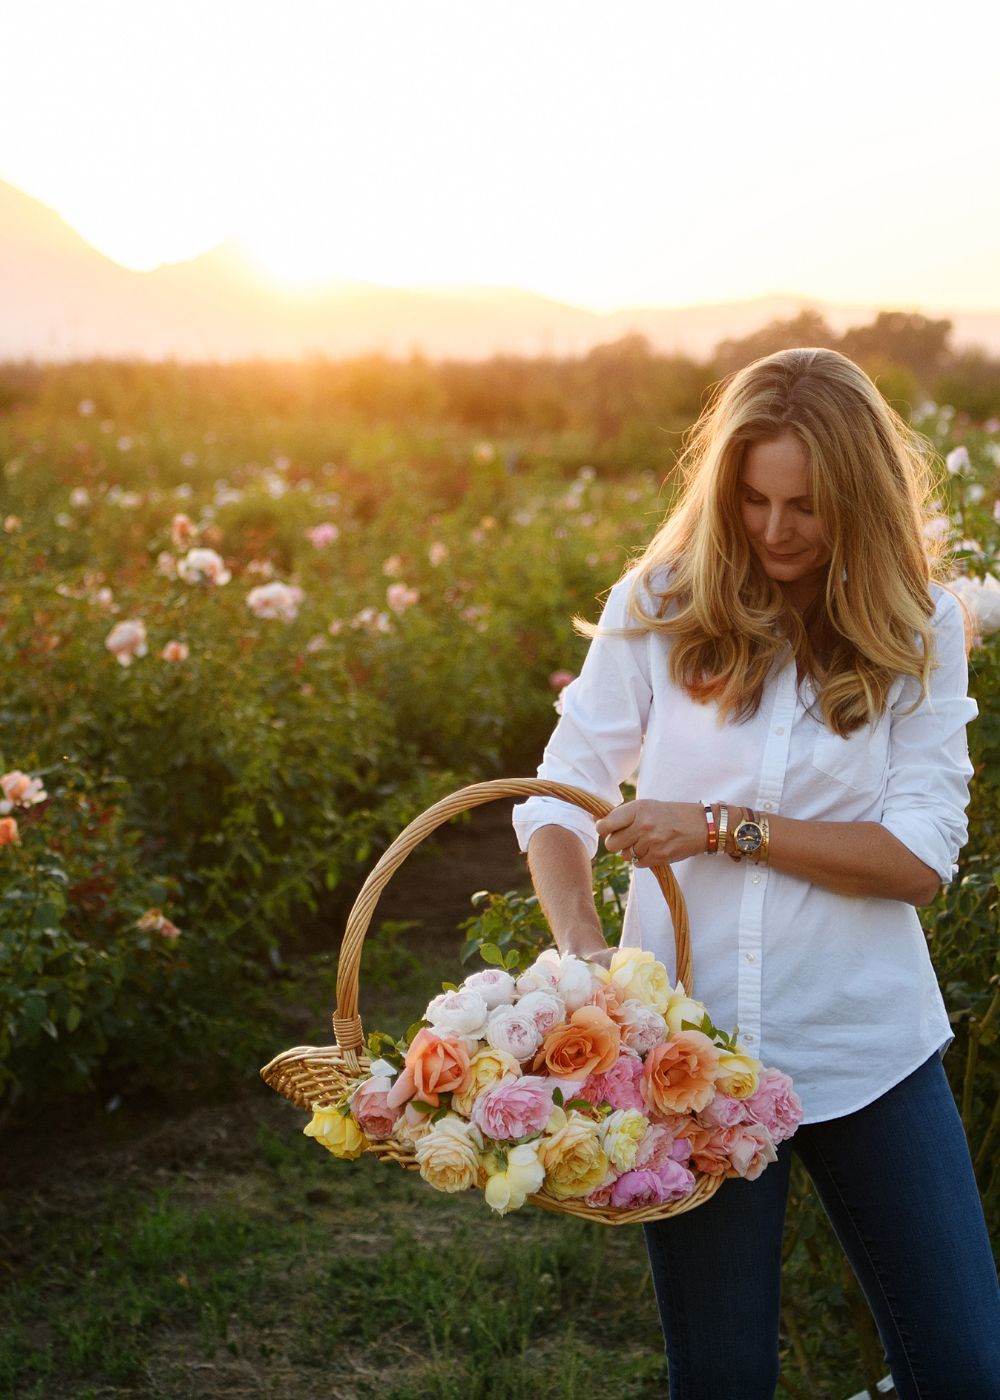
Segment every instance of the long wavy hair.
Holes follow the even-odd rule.
[[[628,568],[638,568],[629,600],[630,633],[653,631],[671,637],[670,674],[694,699],[716,702],[726,719],[747,719],[759,709],[766,676],[788,644],[800,676],[813,679],[824,723],[843,737],[884,712],[890,687],[898,676],[915,676],[925,694],[933,659],[931,580],[936,571],[925,530],[928,497],[936,476],[933,448],[888,404],[866,373],[843,354],[828,348],[796,348],[762,357],[719,384],[687,437],[678,464],[683,477],[682,494],[646,549]],[[813,503],[831,552],[824,590],[804,613],[790,605],[778,584],[766,576],[748,541],[739,510],[741,476],[749,447],[793,432],[807,451]]]

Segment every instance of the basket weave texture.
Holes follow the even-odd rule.
[[[283,1051],[260,1070],[261,1076],[270,1087],[297,1106],[308,1111],[338,1103],[369,1071],[370,1063],[358,1008],[360,961],[365,938],[380,894],[406,858],[425,837],[456,815],[495,800],[541,795],[554,797],[579,806],[598,820],[613,809],[605,802],[582,789],[535,778],[490,781],[467,786],[434,804],[410,823],[383,854],[363,886],[350,912],[339,959],[335,1008],[332,1021],[336,1045],[296,1047]],[[707,1201],[722,1184],[723,1176],[699,1175],[695,1189],[680,1201],[638,1208],[591,1207],[576,1199],[558,1200],[540,1192],[527,1199],[537,1207],[608,1225],[644,1223],[682,1213]],[[694,996],[689,922],[683,896],[670,867],[651,867],[668,906],[674,930],[677,981],[682,981],[689,996]],[[386,1162],[394,1162],[410,1171],[419,1169],[412,1148],[390,1140],[370,1142],[366,1151]]]

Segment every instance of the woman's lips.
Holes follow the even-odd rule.
[[[767,549],[767,557],[774,562],[779,563],[785,563],[790,562],[798,558],[801,551],[797,551],[789,554],[781,554]]]

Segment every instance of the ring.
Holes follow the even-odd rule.
[[[630,848],[630,862],[633,866],[637,866],[639,862],[639,857],[636,855],[634,846]]]

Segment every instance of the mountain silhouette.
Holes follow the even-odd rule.
[[[461,285],[403,290],[364,282],[335,282],[317,289],[284,289],[268,280],[237,241],[227,241],[196,258],[141,273],[124,268],[97,251],[53,210],[7,183],[0,182],[0,359],[62,360],[98,356],[152,359],[223,360],[251,357],[347,356],[374,351],[396,356],[418,350],[430,357],[476,359],[502,352],[523,355],[574,355],[632,332],[643,333],[657,350],[706,357],[721,338],[745,336],[773,319],[789,319],[806,307],[820,311],[835,332],[870,321],[880,307],[834,305],[809,297],[776,295],[735,302],[677,308],[629,308],[602,315],[519,289]],[[953,344],[977,344],[1000,354],[1000,313],[936,311],[953,319]]]

